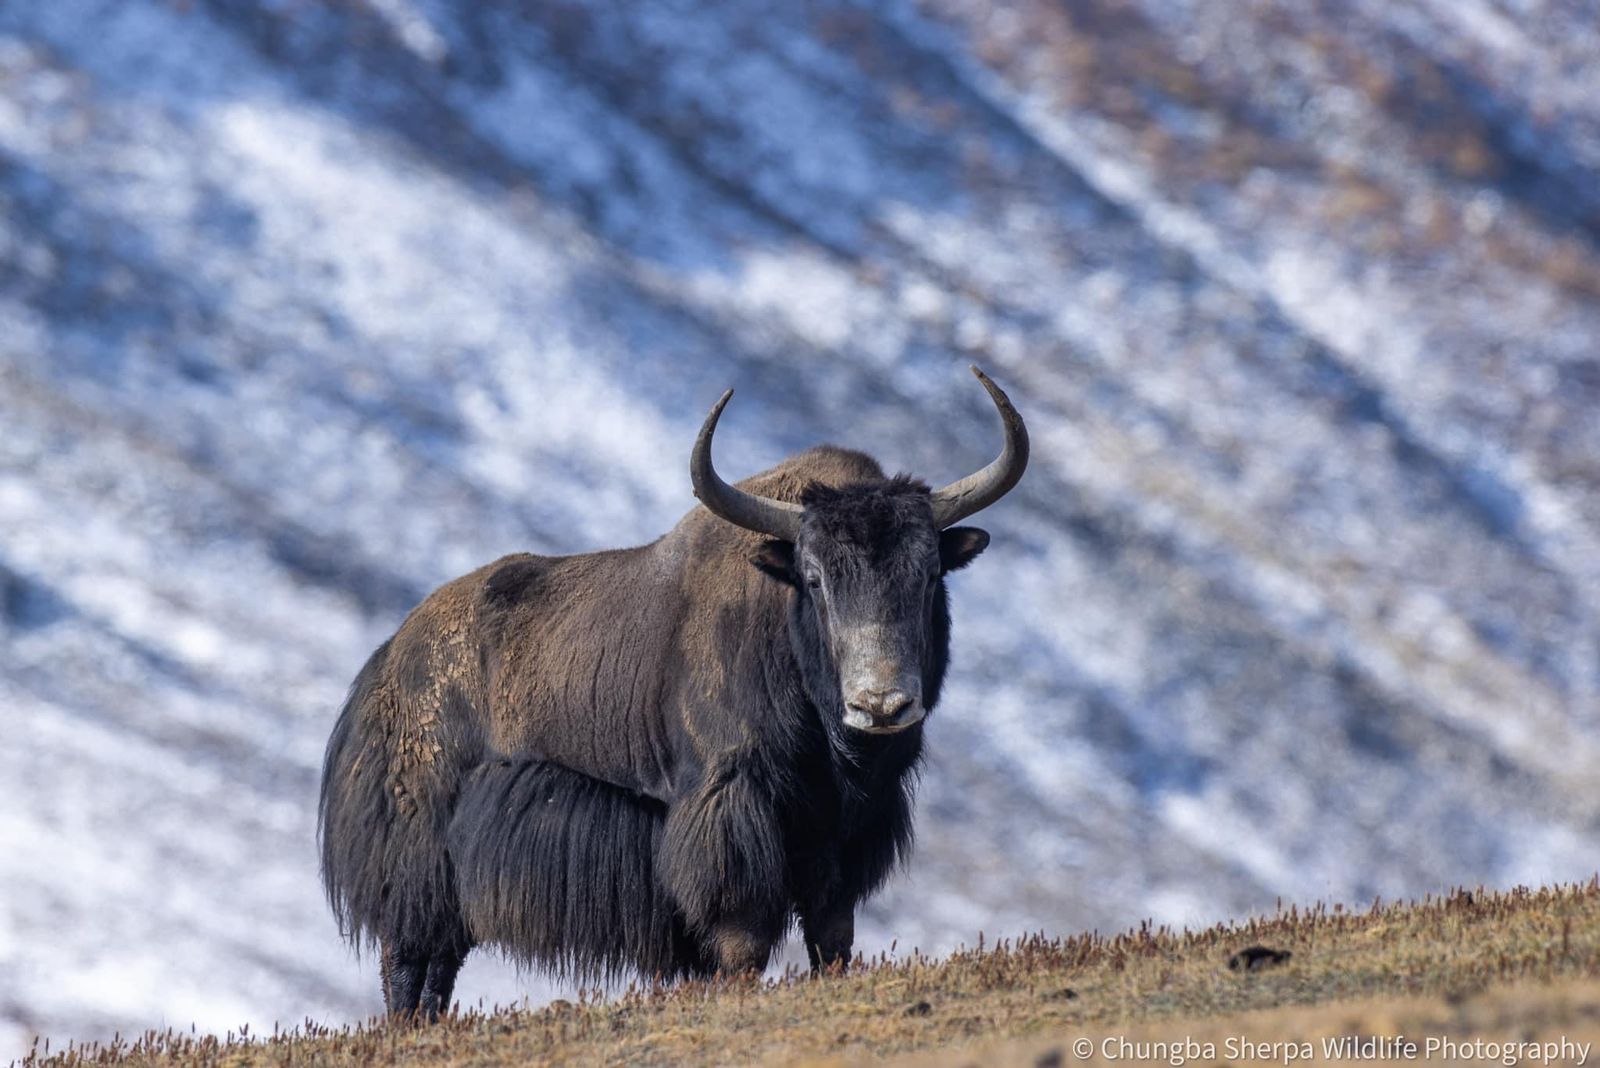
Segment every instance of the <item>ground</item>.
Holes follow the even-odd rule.
[[[1319,906],[1183,933],[1148,927],[1116,935],[1030,936],[976,947],[937,961],[912,953],[860,964],[847,975],[632,990],[611,999],[560,1001],[536,1011],[465,1011],[432,1028],[391,1028],[381,1024],[336,1030],[306,1024],[287,1035],[205,1038],[167,1033],[64,1053],[36,1049],[23,1065],[112,1064],[206,1065],[371,1064],[433,1065],[548,1064],[851,1064],[900,1059],[907,1064],[1008,1064],[1050,1066],[1080,1062],[1275,1063],[1330,1057],[1323,1041],[1367,1041],[1367,1055],[1348,1051],[1340,1060],[1374,1060],[1372,1046],[1392,1060],[1476,1060],[1482,1063],[1583,1062],[1600,1042],[1600,881],[1589,884],[1507,892],[1464,891],[1404,904],[1377,903],[1359,910]]]

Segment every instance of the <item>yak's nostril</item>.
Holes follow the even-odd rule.
[[[914,699],[908,694],[898,690],[890,693],[883,698],[880,704],[879,717],[886,719],[893,719],[914,703]]]
[[[873,722],[891,721],[907,708],[914,703],[914,698],[904,691],[896,689],[892,690],[859,690],[848,703],[850,707],[869,716]]]

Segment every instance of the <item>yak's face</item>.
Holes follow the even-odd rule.
[[[811,486],[797,502],[769,498],[728,484],[717,475],[710,457],[716,425],[733,391],[724,392],[702,426],[689,461],[695,493],[709,511],[740,528],[769,536],[751,561],[798,591],[790,615],[791,637],[809,699],[823,710],[830,736],[837,742],[836,728],[881,735],[902,732],[923,720],[942,680],[949,631],[941,576],[978,556],[989,540],[985,531],[954,525],[1004,497],[1025,473],[1029,450],[1026,427],[1002,390],[973,367],[1000,415],[1006,439],[1001,453],[992,463],[936,491],[903,477],[837,488]],[[826,711],[838,705],[837,721]]]
[[[988,533],[975,528],[935,529],[927,486],[901,478],[840,489],[814,486],[802,497],[805,511],[797,541],[767,541],[752,562],[796,588],[792,624],[812,688],[836,687],[844,726],[871,734],[895,734],[924,719],[942,668],[944,634],[935,628],[946,619],[942,575],[971,561],[988,544]]]

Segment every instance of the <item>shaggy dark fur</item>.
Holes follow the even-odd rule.
[[[381,678],[393,641],[382,644],[359,673],[327,749],[321,795],[323,870],[340,872],[342,878],[326,881],[330,900],[348,938],[362,931],[381,932],[399,944],[429,947],[451,939],[459,931],[456,889],[449,856],[431,847],[450,821],[450,798],[426,794],[410,796],[390,773],[388,740],[381,731],[360,731],[352,711],[381,701]],[[395,892],[393,875],[404,872],[404,892]],[[348,843],[360,843],[359,849],[340,849]]]
[[[610,979],[628,971],[667,977],[709,973],[713,968],[685,928],[654,872],[667,812],[662,804],[546,763],[496,759],[471,772],[458,800],[448,839],[469,929],[488,934],[513,956],[558,975],[584,980]]]
[[[434,1014],[447,1007],[457,969],[473,944],[494,943],[529,964],[581,978],[629,972],[666,977],[759,969],[796,919],[815,968],[849,960],[855,907],[877,888],[911,847],[911,792],[922,747],[921,722],[889,735],[848,728],[832,649],[839,648],[840,620],[871,622],[880,654],[921,677],[923,707],[933,708],[946,670],[949,622],[943,575],[981,553],[988,536],[973,528],[934,529],[925,485],[889,478],[862,454],[820,447],[741,485],[807,508],[796,543],[766,541],[696,508],[668,535],[646,547],[568,557],[511,556],[436,590],[362,668],[329,741],[320,805],[323,872],[329,898],[347,936],[382,944],[387,1006],[393,1014]]]

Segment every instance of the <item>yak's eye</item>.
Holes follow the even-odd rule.
[[[806,583],[809,588],[813,590],[821,589],[822,581],[821,577],[818,573],[812,572],[806,575]]]

